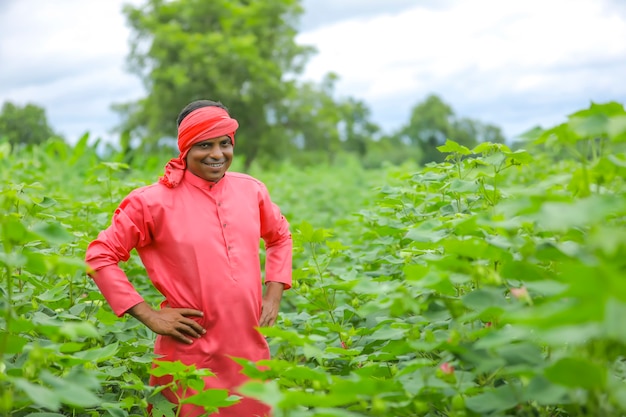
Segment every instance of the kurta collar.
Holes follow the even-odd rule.
[[[214,191],[223,187],[225,182],[227,182],[229,175],[227,171],[224,176],[224,177],[217,182],[208,181],[197,176],[186,170],[185,171],[182,182],[188,183],[198,188],[203,189]]]

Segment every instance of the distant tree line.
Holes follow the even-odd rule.
[[[49,123],[46,114],[45,109],[35,104],[31,103],[21,106],[9,101],[3,103],[0,115],[0,138],[5,138],[10,144],[22,144],[26,145],[33,144],[39,144],[56,135]]]
[[[399,163],[409,158],[425,163],[442,159],[436,148],[450,138],[469,147],[486,140],[504,142],[502,132],[497,126],[466,118],[458,118],[449,105],[434,94],[414,106],[409,121],[395,132],[385,134],[371,118],[371,111],[363,101],[353,98],[336,98],[334,88],[338,77],[330,72],[320,84],[298,79],[314,49],[296,43],[298,20],[303,11],[300,0],[147,0],[142,6],[125,5],[124,11],[131,28],[131,49],[128,59],[130,71],[138,76],[146,87],[147,95],[137,101],[112,105],[123,119],[117,130],[120,135],[120,146],[130,162],[136,152],[150,152],[175,144],[177,112],[190,101],[207,98],[222,101],[240,123],[239,136],[246,139],[237,142],[237,154],[243,157],[246,169],[254,162],[265,164],[287,159],[300,164],[326,162],[332,163],[338,152],[356,153],[366,166],[378,166],[384,161]],[[0,124],[0,135],[7,135],[10,141],[19,141],[20,134],[14,124],[10,131]],[[39,138],[49,135],[42,124]],[[17,120],[15,114],[7,118]]]

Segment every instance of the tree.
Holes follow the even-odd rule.
[[[3,104],[0,116],[0,137],[6,137],[11,144],[39,144],[54,136],[57,136],[49,125],[44,108],[38,106],[34,104],[29,103],[22,107],[8,101]]]
[[[375,137],[381,130],[379,126],[370,120],[371,114],[370,110],[364,102],[352,98],[348,98],[341,103],[342,124],[343,138],[343,146],[346,151],[351,152],[355,152],[360,158],[364,158],[368,151],[369,145],[373,142]]]
[[[445,103],[436,95],[429,95],[425,100],[413,107],[408,125],[401,129],[400,134],[404,141],[420,148],[422,152],[422,162],[437,161],[442,160],[436,148],[444,143],[446,139],[452,137],[454,130],[453,121],[454,113],[451,107]]]
[[[310,162],[327,162],[332,163],[335,155],[340,148],[340,139],[338,126],[342,119],[342,115],[338,104],[333,97],[334,84],[337,79],[336,75],[330,73],[320,83],[308,82],[297,83],[286,101],[286,105],[279,121],[280,125],[286,129],[286,133],[291,139],[292,145],[287,151],[292,160],[298,164]],[[308,154],[303,157],[302,153]]]
[[[113,106],[124,118],[119,130],[142,138],[144,148],[148,150],[158,147],[163,139],[175,137],[177,114],[187,103],[196,99],[210,99],[222,101],[241,125],[237,135],[242,138],[237,143],[238,154],[244,156],[246,169],[260,153],[271,154],[291,140],[280,127],[295,89],[295,76],[301,72],[305,63],[313,49],[295,43],[297,17],[303,12],[298,0],[148,0],[144,7],[125,6],[124,10],[134,34],[128,59],[131,71],[141,77],[148,95],[139,101]]]
[[[457,118],[452,108],[436,95],[429,95],[426,99],[413,107],[408,124],[401,128],[398,135],[403,142],[419,147],[422,152],[422,164],[433,161],[440,162],[446,157],[436,149],[439,145],[443,145],[448,138],[468,148],[472,148],[481,142],[487,141],[497,143],[504,143],[505,140],[500,128],[491,124],[486,124],[477,120],[468,118]]]

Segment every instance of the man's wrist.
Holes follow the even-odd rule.
[[[127,312],[129,314],[147,326],[147,323],[154,312],[154,310],[149,304],[144,301],[130,308]]]
[[[266,282],[266,286],[265,297],[268,298],[273,298],[279,300],[283,297],[282,296],[284,288],[284,284],[280,282],[270,281],[271,282]]]

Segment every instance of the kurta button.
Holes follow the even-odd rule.
[[[223,224],[224,229],[227,225],[226,223],[223,223]]]

